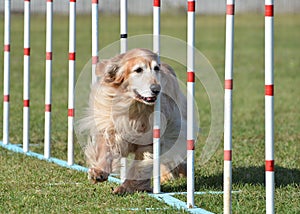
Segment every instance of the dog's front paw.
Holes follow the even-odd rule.
[[[125,180],[125,182],[121,185],[114,189],[113,193],[115,194],[119,194],[121,195],[126,193],[143,192],[152,192],[152,188],[150,186],[150,180],[138,180],[140,181],[134,180]]]
[[[123,185],[116,187],[113,191],[114,194],[122,195],[126,193],[133,193],[128,191],[130,190],[126,190],[128,189]]]
[[[88,171],[88,175],[89,181],[90,179],[92,183],[95,184],[99,182],[103,182],[107,180],[108,180],[109,173],[106,172],[100,169],[94,168],[90,168]]]

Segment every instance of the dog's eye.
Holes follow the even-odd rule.
[[[155,66],[154,66],[153,70],[154,68],[154,71],[158,72],[160,69],[161,68],[157,65]]]
[[[140,67],[134,70],[136,73],[140,73],[144,70]]]

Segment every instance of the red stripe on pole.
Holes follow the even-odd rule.
[[[70,117],[74,117],[75,114],[75,110],[73,109],[68,109],[68,116]]]
[[[187,150],[194,150],[194,140],[187,140]]]
[[[26,56],[30,56],[30,48],[24,48],[24,55]]]
[[[23,106],[25,107],[29,107],[30,105],[30,100],[23,100]]]
[[[23,0],[26,2],[30,2],[30,0]]]
[[[47,0],[47,2],[53,2],[53,0]]]
[[[6,45],[4,45],[4,51],[6,52],[10,52],[10,45],[8,44]]]
[[[160,0],[154,0],[153,2],[153,6],[158,7],[160,7]]]
[[[187,82],[195,82],[195,76],[194,72],[190,71],[188,72],[187,73]]]
[[[3,97],[4,102],[9,102],[9,95],[4,95],[4,99]]]
[[[234,4],[228,4],[230,5],[226,5],[226,14],[229,15],[234,15],[234,11],[235,13],[234,8]]]
[[[274,85],[265,85],[265,95],[268,96],[273,96],[274,94]]]
[[[274,160],[266,160],[265,163],[265,171],[274,172]]]
[[[76,53],[75,52],[71,52],[70,54],[69,52],[69,60],[71,60],[75,61],[76,55]]]
[[[269,17],[273,17],[274,15],[274,6],[272,5],[265,5],[265,16]]]
[[[51,112],[51,104],[46,104],[45,107],[45,112]]]
[[[92,4],[98,4],[98,0],[92,0]]]
[[[225,81],[224,88],[227,89],[228,89],[232,90],[233,88],[233,80],[232,79],[228,79],[226,80]]]
[[[224,161],[231,161],[232,159],[232,150],[224,150]]]
[[[160,129],[153,129],[153,138],[160,138]]]
[[[195,1],[188,1],[188,12],[195,12]]]
[[[76,2],[76,0],[70,0],[70,2]]]
[[[52,60],[52,52],[46,52],[46,60]]]
[[[98,62],[98,56],[92,56],[92,64],[97,64]]]

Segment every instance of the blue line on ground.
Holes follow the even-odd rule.
[[[55,158],[52,157],[48,159],[46,158],[41,154],[29,151],[30,152],[24,153],[23,150],[23,149],[16,144],[3,144],[2,140],[1,142],[0,140],[0,146],[14,152],[24,154],[28,156],[37,158],[38,159],[50,162],[50,163],[54,163],[58,165],[63,167],[72,169],[78,171],[87,172],[88,170],[88,168],[81,166],[76,164],[70,165],[65,161]],[[109,176],[108,181],[111,182],[120,184],[121,183],[120,179],[113,177]]]
[[[169,205],[178,209],[179,210],[185,210],[191,213],[204,214],[211,214],[211,212],[205,210],[200,208],[187,208],[187,207],[186,203],[178,199],[173,197],[167,193],[163,193],[159,194],[148,194],[152,197],[155,198],[160,201],[162,201]]]
[[[8,150],[18,153],[24,154],[28,156],[38,158],[38,159],[46,161],[57,164],[57,165],[68,168],[78,171],[87,172],[88,170],[87,168],[79,165],[73,164],[75,165],[70,165],[65,161],[56,158],[52,158],[52,157],[48,159],[46,158],[41,154],[29,151],[30,152],[24,153],[22,148],[19,145],[15,144],[4,144],[1,140],[0,142],[0,146]],[[187,208],[187,207],[186,203],[178,199],[171,196],[171,195],[180,194],[186,194],[184,193],[163,193],[159,194],[150,194],[148,195],[160,201],[162,201],[168,205],[176,208],[179,210],[185,210],[191,213],[204,214],[211,214],[211,212],[205,210],[200,208]],[[109,177],[108,181],[120,184],[121,180],[117,178],[110,176]],[[204,194],[206,193],[199,192],[197,193],[194,194]],[[136,208],[132,208],[133,210]],[[214,193],[217,194],[219,193]]]

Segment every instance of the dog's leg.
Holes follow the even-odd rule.
[[[141,191],[152,192],[151,184],[152,170],[152,166],[153,162],[152,157],[152,145],[150,146],[142,146],[138,148],[135,152],[135,159],[128,172],[126,178],[127,178],[121,186],[117,187],[114,191],[115,194],[120,194],[137,192]]]
[[[160,182],[163,183],[168,182],[166,181],[172,180],[174,179],[174,175],[173,174],[167,165],[163,164],[161,164],[160,167],[160,171],[161,175]]]
[[[160,178],[161,183],[164,183],[170,180],[176,179],[177,178],[186,177],[187,171],[186,173],[187,167],[186,162],[183,162],[174,168],[174,169],[166,164],[161,164],[161,180]]]
[[[85,150],[85,154],[87,159],[87,161],[90,167],[88,171],[88,177],[91,181],[93,183],[103,182],[107,180],[110,173],[111,173],[112,169],[112,164],[113,158],[112,154],[110,150],[110,146],[106,143],[105,139],[100,136],[95,137],[95,142],[90,142],[87,146]]]

